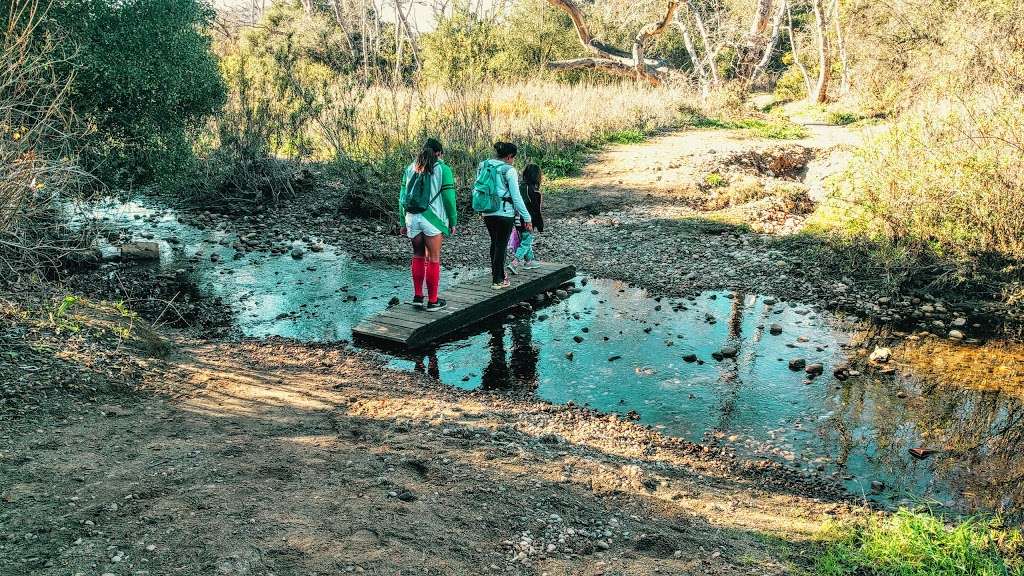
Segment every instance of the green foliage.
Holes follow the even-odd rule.
[[[843,126],[855,123],[863,119],[862,115],[853,112],[839,111],[831,111],[826,114],[826,122],[831,125]]]
[[[700,115],[690,116],[689,124],[696,128],[742,130],[752,136],[769,139],[791,140],[805,138],[810,134],[804,126],[796,124],[781,116],[770,116],[762,118],[721,119]]]
[[[200,0],[58,0],[51,7],[41,35],[49,32],[61,34],[74,46],[74,55],[68,63],[75,73],[70,96],[79,115],[95,129],[81,141],[83,164],[106,184],[125,187],[155,182],[173,187],[177,176],[192,163],[192,136],[208,117],[219,110],[224,100],[224,86],[210,50],[210,40],[202,31],[212,21],[213,11]]]
[[[807,90],[803,75],[797,66],[794,65],[787,68],[779,78],[775,87],[774,94],[777,100],[782,101],[796,101],[801,100],[807,97]]]
[[[816,570],[820,576],[1021,576],[1024,572],[1024,563],[1020,555],[1024,548],[1024,541],[1019,531],[1000,528],[997,524],[973,518],[951,526],[931,514],[912,512],[903,509],[886,519],[870,519],[861,524],[833,527],[825,536],[827,542],[825,552],[817,559]]]
[[[603,142],[614,144],[634,144],[642,142],[646,139],[646,135],[642,130],[636,129],[626,129],[607,133],[603,138]]]
[[[728,185],[728,181],[722,174],[715,172],[707,174],[704,178],[704,184],[711,188],[715,188],[722,187]]]
[[[435,30],[421,37],[421,57],[423,61],[423,73],[426,79],[445,85],[456,86],[463,82],[498,76],[499,71],[498,58],[500,37],[502,29],[496,21],[478,17],[468,6],[461,6],[438,20]]]

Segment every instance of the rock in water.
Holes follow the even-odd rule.
[[[783,330],[782,326],[776,323],[772,323],[769,331],[771,335],[778,335],[782,334]]]
[[[732,358],[736,357],[738,353],[738,349],[734,346],[725,346],[719,351],[721,355],[725,358]]]
[[[388,304],[388,308],[392,307],[397,306],[400,302],[399,298],[397,297],[393,297],[389,300]]]
[[[908,451],[915,459],[922,460],[936,453],[936,450],[918,447],[908,449]]]
[[[304,253],[303,249],[299,247],[295,247],[291,252],[291,256],[295,259],[299,259],[303,258],[304,254]]]
[[[818,363],[814,363],[806,366],[805,371],[808,375],[816,377],[823,374],[824,368],[822,364]]]
[[[697,355],[692,353],[684,356],[683,355],[683,359],[685,362],[692,363],[697,361]]]
[[[806,360],[802,358],[798,358],[789,360],[789,369],[795,371],[799,371],[803,370],[806,366]]]

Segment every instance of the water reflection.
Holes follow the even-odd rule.
[[[528,319],[521,319],[512,323],[507,329],[505,324],[493,326],[488,330],[489,338],[490,360],[482,372],[481,387],[486,390],[500,390],[531,393],[539,388],[537,367],[539,358],[539,350],[533,341],[532,321]],[[509,360],[506,348],[506,331],[511,331],[511,355]]]
[[[1015,396],[999,391],[977,392],[926,383],[910,377],[893,380],[862,378],[845,387],[836,397],[836,411],[821,425],[822,449],[836,450],[836,461],[847,471],[869,469],[892,480],[892,486],[885,491],[888,499],[937,499],[938,503],[965,511],[982,509],[1000,513],[1017,522],[1024,520],[1024,406]],[[910,456],[907,450],[919,447],[937,451],[921,460]]]

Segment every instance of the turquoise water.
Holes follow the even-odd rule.
[[[560,403],[571,401],[609,412],[628,413],[670,435],[733,446],[742,455],[767,458],[839,478],[851,492],[886,503],[924,501],[961,510],[988,509],[1019,516],[1024,494],[1000,482],[1019,461],[1019,438],[1024,425],[1024,405],[1006,395],[936,388],[908,373],[885,379],[862,376],[839,382],[831,369],[846,360],[853,328],[810,306],[753,294],[710,292],[692,298],[656,299],[643,290],[616,281],[579,277],[579,293],[528,314],[500,318],[415,357],[387,356],[396,369],[423,371],[448,384],[465,389],[512,390]],[[201,230],[179,223],[172,212],[155,212],[138,205],[99,206],[93,215],[162,243],[162,266],[171,269],[189,265],[200,292],[221,298],[234,311],[238,329],[248,337],[279,336],[308,341],[333,342],[351,339],[351,328],[363,318],[386,307],[393,296],[408,297],[407,269],[357,261],[329,246],[298,259],[255,252],[236,258],[231,235],[220,230]],[[969,447],[918,461],[908,455],[907,448],[938,445]],[[788,368],[790,358],[824,365],[824,375],[812,380]],[[445,270],[442,286],[483,271]],[[715,360],[711,354],[731,346],[736,356]],[[880,494],[871,494],[872,480],[886,483]],[[943,438],[926,437],[924,431],[942,428]],[[783,328],[779,335],[769,333],[773,323]],[[219,262],[211,265],[210,254],[218,254]]]

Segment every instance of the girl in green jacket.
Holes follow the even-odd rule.
[[[415,161],[408,166],[404,172],[398,205],[398,214],[401,225],[401,233],[411,240],[413,251],[411,266],[414,291],[413,305],[431,311],[443,309],[446,305],[445,300],[438,298],[442,237],[454,233],[457,222],[455,183],[451,169],[443,160],[443,147],[437,139],[429,138]],[[431,201],[425,211],[415,214],[406,212],[406,202],[409,183],[417,175],[424,178],[429,187]],[[424,283],[426,287],[426,303],[424,297]]]

